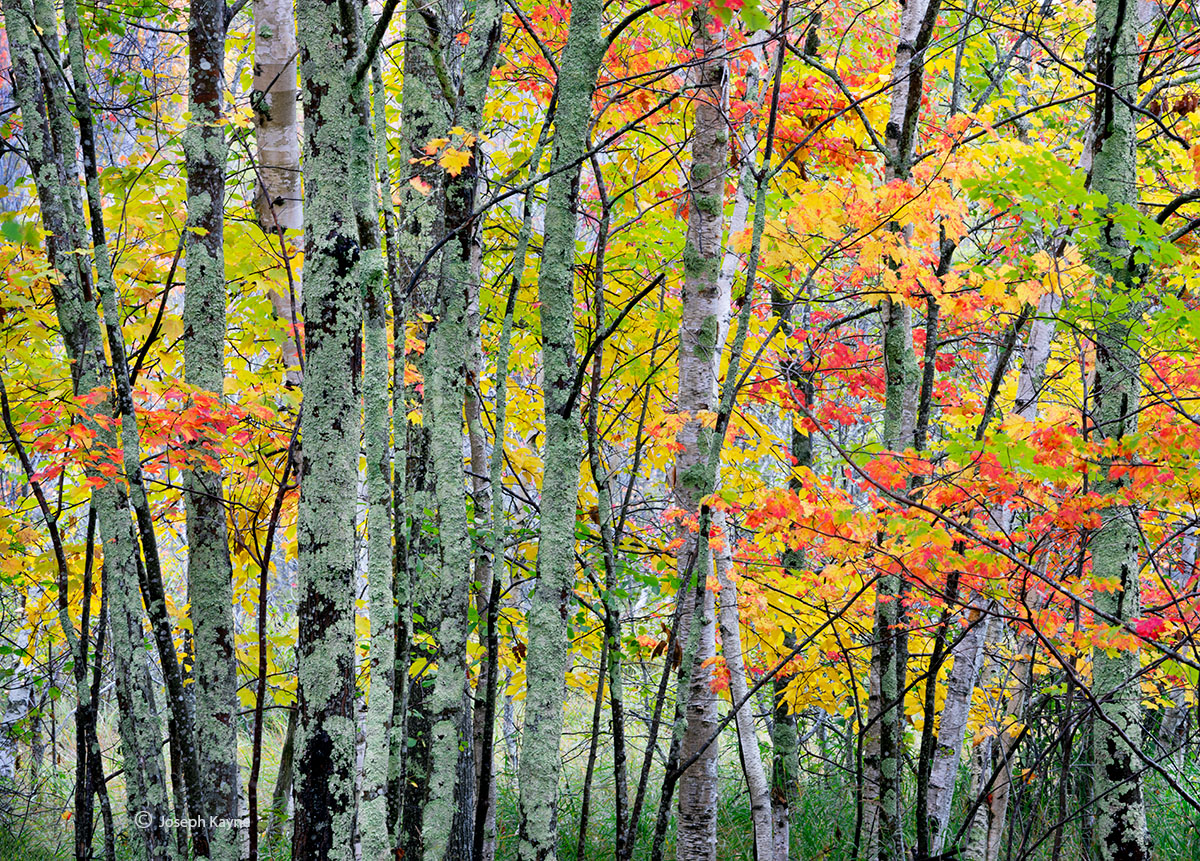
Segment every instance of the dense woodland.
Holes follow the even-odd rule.
[[[0,858],[258,861],[495,861],[501,859],[951,861],[1200,859],[1200,245],[1200,10],[1194,0],[288,0],[1,0],[0,52]]]

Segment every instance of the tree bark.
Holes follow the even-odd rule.
[[[43,53],[46,49],[33,34],[35,12],[24,0],[3,0],[5,27],[12,58],[13,91],[22,117],[29,164],[37,192],[49,259],[57,271],[51,285],[57,318],[71,368],[75,396],[110,387],[111,383],[93,291],[86,236],[78,192],[78,172],[74,133],[60,121],[66,112],[58,106],[59,124],[52,128],[53,94],[60,91],[50,77],[50,68],[61,68],[60,57],[45,63]],[[112,644],[120,718],[119,727],[126,774],[127,810],[131,816],[143,811],[150,814],[150,826],[142,830],[134,849],[147,859],[167,858],[171,844],[163,825],[168,814],[159,720],[154,698],[144,671],[148,659],[143,644],[136,540],[128,514],[128,502],[118,482],[106,482],[93,491],[92,499],[103,544],[106,594],[112,594]],[[88,421],[99,445],[116,447],[116,436],[109,426]]]
[[[1093,258],[1097,291],[1133,292],[1143,285],[1117,208],[1137,206],[1136,119],[1132,105],[1137,103],[1139,64],[1137,5],[1121,0],[1100,0],[1096,8],[1097,80],[1093,124],[1092,190],[1107,200],[1099,235],[1099,248]],[[1093,652],[1093,687],[1101,709],[1093,731],[1094,783],[1097,805],[1095,831],[1098,855],[1102,861],[1140,861],[1151,857],[1138,753],[1142,742],[1140,673],[1141,665],[1138,649],[1122,649],[1113,654],[1099,648]],[[1095,321],[1096,372],[1092,398],[1093,440],[1120,442],[1137,431],[1142,368],[1136,329],[1146,305],[1132,297],[1129,311],[1119,315],[1110,314]],[[1101,510],[1101,526],[1091,540],[1093,579],[1120,583],[1120,589],[1094,590],[1095,607],[1119,625],[1131,624],[1140,614],[1139,577],[1141,536],[1137,510],[1115,502]],[[1095,492],[1113,498],[1130,482],[1130,475],[1110,478],[1110,467],[1124,458],[1117,454],[1101,458]]]
[[[219,406],[223,393],[226,288],[223,245],[226,144],[222,114],[224,94],[225,0],[198,0],[190,5],[189,40],[189,106],[192,118],[184,137],[187,180],[186,278],[184,312],[184,357],[186,382],[209,395]],[[188,592],[195,648],[195,726],[201,798],[190,806],[204,816],[237,820],[240,785],[237,758],[237,680],[234,643],[233,594],[221,471],[195,460],[184,475],[188,553]],[[209,837],[210,857],[224,861],[240,861],[240,831],[234,827],[212,828]],[[203,440],[193,448],[198,456],[206,449]]]
[[[575,576],[575,528],[580,458],[579,424],[574,414],[576,363],[574,324],[574,266],[580,162],[587,146],[593,92],[605,45],[600,33],[603,5],[599,0],[578,0],[572,5],[568,38],[559,66],[556,122],[546,206],[542,260],[538,283],[542,337],[545,438],[537,581],[532,594],[527,619],[528,641],[526,714],[520,770],[518,857],[523,861],[545,861],[556,857],[558,840],[556,814],[561,757],[559,753],[568,653],[567,614]]]
[[[723,515],[713,520],[725,532],[716,551],[715,571],[720,589],[718,596],[722,653],[730,674],[730,697],[733,704],[746,703],[736,711],[735,721],[743,771],[750,799],[750,810],[754,833],[755,861],[773,861],[777,855],[772,813],[771,791],[759,748],[757,732],[748,694],[749,687],[742,649],[737,587],[731,575],[732,559],[729,536]]]
[[[298,13],[306,124],[304,209],[306,232],[304,311],[306,360],[301,427],[302,450],[298,520],[299,594],[298,644],[300,725],[297,742],[296,809],[292,857],[298,861],[352,861],[355,809],[354,619],[355,529],[359,440],[359,375],[361,319],[360,233],[354,208],[346,205],[357,184],[350,172],[361,154],[363,130],[352,79],[359,53],[360,35],[356,8],[328,0],[301,0]]]
[[[698,517],[701,499],[716,490],[716,475],[709,470],[710,452],[716,444],[710,420],[718,407],[717,377],[728,321],[730,296],[721,290],[720,272],[723,259],[724,198],[728,145],[727,122],[724,113],[726,62],[723,28],[713,35],[709,12],[697,8],[692,11],[692,38],[699,61],[688,195],[688,229],[683,254],[684,277],[680,331],[678,411],[688,418],[675,439],[682,446],[675,463],[674,499],[689,520]],[[698,536],[686,521],[681,528],[677,564],[683,610],[680,629],[685,642],[697,644],[694,656],[686,656],[693,671],[681,674],[681,685],[686,677],[689,690],[679,690],[678,701],[686,703],[686,724],[679,754],[684,762],[699,754],[699,758],[679,778],[677,852],[688,859],[715,859],[718,786],[717,762],[718,744],[707,744],[717,725],[717,705],[710,659],[715,655],[715,597],[706,587],[712,568],[708,536]]]
[[[269,234],[277,236],[282,244],[284,231],[303,229],[296,59],[298,54],[293,0],[254,0],[254,72],[251,105],[254,109],[257,187],[255,205],[260,226]],[[289,274],[289,289],[286,294],[278,288],[270,288],[269,295],[273,311],[289,333],[282,346],[286,383],[292,387],[302,384],[302,360],[298,350],[299,297]]]
[[[882,861],[898,861],[904,857],[901,767],[905,719],[903,704],[907,664],[907,639],[903,609],[904,582],[896,571],[884,571],[877,582],[876,605],[868,705],[868,728],[864,754],[868,857],[877,857]],[[907,181],[910,175],[923,89],[924,51],[931,38],[941,0],[914,0],[903,5],[892,77],[891,99],[884,140],[885,174],[886,181]],[[911,308],[902,300],[888,294],[881,302],[885,396],[882,434],[884,447],[900,453],[914,444],[921,376],[913,346]],[[892,231],[905,234],[898,224],[891,225]]]
[[[438,475],[436,490],[441,558],[440,574],[429,599],[439,620],[437,632],[437,675],[430,702],[431,742],[429,797],[423,812],[422,824],[425,861],[441,861],[454,845],[465,846],[469,856],[474,834],[462,839],[455,823],[466,821],[473,829],[474,817],[472,786],[473,760],[465,773],[460,765],[463,750],[469,750],[472,722],[466,691],[467,608],[470,598],[473,553],[466,507],[466,479],[463,466],[464,434],[463,430],[470,347],[467,318],[473,267],[476,186],[482,149],[476,144],[470,149],[470,162],[455,175],[445,176],[445,227],[455,232],[443,255],[437,282],[437,311],[430,339],[428,394],[433,462]],[[483,102],[498,51],[502,15],[497,0],[488,0],[477,5],[467,48],[462,85],[456,99],[454,118],[456,126],[476,132],[482,122]]]
[[[394,834],[388,823],[387,808],[388,781],[392,749],[396,649],[395,630],[392,473],[387,304],[388,290],[378,212],[378,160],[387,154],[376,146],[374,130],[387,130],[379,117],[373,127],[364,84],[356,94],[359,119],[354,152],[355,203],[362,253],[360,278],[364,286],[363,429],[366,463],[367,521],[367,571],[370,624],[370,683],[365,732],[366,752],[362,778],[359,828],[364,861],[391,857]],[[384,94],[376,81],[375,110],[384,109]],[[374,23],[366,6],[363,13],[368,23]]]

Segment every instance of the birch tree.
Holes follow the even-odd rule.
[[[705,425],[718,406],[717,377],[728,321],[729,296],[721,291],[720,273],[723,257],[724,198],[728,141],[724,111],[726,67],[722,31],[712,35],[709,14],[698,9],[692,12],[692,39],[700,62],[696,87],[691,167],[688,188],[688,229],[683,255],[684,270],[677,407],[688,418],[676,438],[682,447],[675,463],[674,495],[679,507],[693,519],[699,514],[700,499],[716,490],[708,470],[714,431]],[[686,706],[686,723],[680,751],[682,761],[696,760],[679,778],[678,853],[687,858],[714,859],[716,851],[717,777],[718,745],[709,743],[717,728],[717,701],[712,689],[711,659],[715,654],[715,601],[707,586],[713,567],[708,536],[697,536],[685,522],[679,535],[683,540],[677,555],[681,609],[679,626],[691,675],[681,673],[678,700]]]

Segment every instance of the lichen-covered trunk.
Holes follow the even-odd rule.
[[[545,215],[542,259],[538,282],[542,341],[545,432],[538,554],[538,575],[528,610],[527,695],[520,772],[518,857],[523,861],[545,861],[556,857],[558,840],[556,815],[566,664],[568,657],[567,618],[575,571],[575,528],[580,460],[580,427],[574,411],[577,360],[574,327],[574,269],[580,160],[587,146],[593,92],[604,48],[600,27],[604,4],[598,0],[578,0],[572,6],[568,39],[559,65],[557,109]]]
[[[354,621],[355,525],[359,440],[359,375],[361,320],[360,232],[355,210],[345,205],[354,194],[356,179],[351,174],[361,147],[362,129],[352,79],[360,38],[357,15],[342,16],[346,6],[329,0],[301,0],[298,10],[301,67],[304,84],[305,140],[304,210],[306,235],[304,308],[306,361],[301,428],[302,448],[298,521],[299,595],[298,657],[300,725],[297,741],[295,815],[292,857],[298,861],[352,861],[355,810]]]
[[[112,385],[93,292],[87,240],[78,193],[78,169],[73,131],[59,142],[51,132],[52,100],[56,91],[50,70],[62,68],[60,58],[45,59],[43,51],[52,50],[38,40],[33,31],[34,9],[22,0],[6,0],[2,5],[11,54],[14,94],[22,118],[29,165],[37,193],[49,259],[57,271],[51,285],[59,327],[71,365],[73,392],[78,396]],[[172,849],[163,824],[169,813],[158,715],[154,695],[144,671],[148,660],[144,645],[139,584],[137,543],[122,486],[93,472],[89,476],[104,482],[92,492],[92,502],[104,551],[103,561],[111,619],[112,649],[120,714],[119,727],[126,780],[127,809],[130,816],[146,811],[151,825],[142,830],[132,850],[144,859],[166,858]],[[110,424],[90,423],[98,444],[114,448],[119,444]]]
[[[387,154],[377,145],[373,132],[387,131],[383,117],[377,117],[373,127],[365,91],[356,94],[359,124],[356,130],[353,173],[356,183],[354,198],[361,246],[360,277],[364,292],[363,381],[363,431],[366,467],[367,519],[367,573],[370,623],[369,668],[370,681],[365,730],[366,751],[362,779],[359,824],[362,858],[366,861],[391,858],[394,834],[388,823],[387,796],[392,746],[391,729],[394,708],[395,624],[392,475],[387,304],[388,286],[384,263],[378,211],[377,160]],[[376,112],[385,110],[385,93],[376,81],[374,94]],[[364,7],[364,16],[370,21],[370,14]]]
[[[723,29],[713,35],[708,12],[696,8],[692,13],[692,34],[699,61],[688,193],[688,224],[683,256],[683,277],[679,356],[679,386],[676,407],[687,419],[675,440],[682,446],[675,462],[674,500],[693,522],[699,513],[701,499],[714,491],[716,477],[710,468],[710,454],[715,441],[711,419],[719,407],[717,379],[724,338],[728,328],[729,294],[722,291],[720,274],[723,257],[724,200],[728,142],[727,121],[724,111],[726,64]],[[682,762],[699,757],[679,778],[677,853],[689,859],[715,859],[718,785],[717,764],[718,745],[709,742],[717,727],[717,699],[712,687],[713,673],[710,660],[715,654],[715,599],[706,584],[712,570],[709,541],[685,523],[681,530],[677,562],[683,611],[680,622],[681,637],[696,653],[685,656],[692,673],[682,673],[679,701],[686,704],[686,721],[680,752]]]
[[[184,311],[185,381],[219,402],[223,395],[226,286],[223,245],[226,144],[223,126],[225,10],[224,0],[199,0],[190,5],[189,48],[189,104],[191,120],[184,138],[187,179],[186,277]],[[236,820],[240,785],[237,760],[237,687],[231,571],[221,473],[196,458],[184,475],[188,553],[188,592],[195,647],[195,732],[201,776],[201,804],[192,806],[206,816]],[[209,838],[210,858],[240,861],[240,838],[238,828],[212,828]]]
[[[905,716],[903,705],[907,664],[907,639],[903,609],[904,582],[897,570],[885,570],[877,582],[873,642],[868,701],[868,725],[864,756],[864,790],[867,857],[897,861],[904,857],[901,762],[903,753]],[[930,40],[941,0],[911,0],[903,5],[893,70],[890,104],[884,139],[886,181],[907,181],[910,177],[924,83],[924,51]],[[882,436],[885,449],[902,452],[914,444],[921,376],[913,346],[912,311],[903,299],[889,294],[881,301],[883,366],[885,377],[885,398]],[[905,242],[907,232],[895,223],[890,227]]]
[[[469,164],[456,174],[443,177],[445,229],[455,232],[442,257],[437,279],[437,304],[427,359],[427,406],[433,465],[438,477],[435,492],[441,560],[437,582],[429,585],[430,609],[436,617],[437,674],[428,709],[431,728],[428,796],[422,819],[423,857],[428,861],[443,861],[449,851],[453,857],[469,856],[474,822],[473,757],[470,753],[472,718],[466,687],[466,653],[473,554],[466,503],[466,475],[464,469],[464,410],[470,358],[468,307],[472,290],[476,188],[479,172],[480,147],[474,146]],[[498,0],[485,0],[476,7],[454,117],[455,125],[477,133],[482,120],[483,102],[498,49],[501,19]]]
[[[413,0],[406,3],[399,155],[397,226],[395,234],[396,278],[392,286],[396,354],[393,382],[395,493],[394,514],[395,588],[399,609],[395,679],[394,742],[388,819],[396,823],[405,857],[421,857],[421,814],[428,788],[428,690],[411,688],[409,673],[418,632],[413,618],[422,618],[421,631],[433,631],[437,622],[433,608],[426,606],[425,582],[437,565],[433,539],[421,527],[427,510],[435,508],[436,470],[429,468],[431,416],[424,413],[423,397],[429,397],[430,360],[428,321],[436,308],[435,288],[439,256],[426,260],[426,253],[443,234],[444,206],[442,183],[445,172],[426,158],[425,148],[429,140],[444,135],[452,125],[451,106],[441,90],[435,68],[435,52],[441,50],[438,33],[449,32],[449,3],[430,10],[436,31],[422,13],[424,4]],[[409,320],[413,336],[428,346],[420,360],[413,359],[427,376],[424,393],[405,378]],[[433,682],[427,673],[421,684],[426,687]],[[421,421],[407,418],[421,413]]]
[[[1111,465],[1123,457],[1119,452],[1123,439],[1137,432],[1141,366],[1137,330],[1145,305],[1134,297],[1126,314],[1101,316],[1095,323],[1096,368],[1092,402],[1093,440],[1112,441],[1118,453],[1101,459],[1095,491],[1114,500],[1101,511],[1101,526],[1090,541],[1094,581],[1119,584],[1119,589],[1096,589],[1092,598],[1098,611],[1107,615],[1115,625],[1128,625],[1139,616],[1140,530],[1137,511],[1115,500],[1130,477],[1109,478]],[[1137,5],[1123,0],[1100,0],[1096,7],[1097,80],[1093,124],[1092,191],[1107,198],[1099,233],[1100,246],[1093,258],[1097,290],[1129,291],[1143,286],[1117,208],[1137,206],[1136,118],[1133,107],[1138,97]],[[1097,855],[1103,861],[1141,861],[1150,857],[1139,753],[1142,741],[1140,659],[1137,649],[1124,649],[1113,653],[1097,648],[1093,654],[1093,694],[1101,705],[1093,731],[1094,785],[1096,804],[1095,838]]]

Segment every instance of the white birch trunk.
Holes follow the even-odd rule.
[[[252,105],[255,109],[256,143],[256,209],[261,226],[269,233],[281,236],[285,230],[300,230],[303,226],[296,60],[298,53],[293,0],[253,0],[255,30]],[[285,326],[289,334],[282,346],[287,385],[298,386],[302,381],[296,327],[299,319],[300,283],[297,269],[295,283],[288,292],[273,287],[268,293],[275,315]]]
[[[737,587],[732,575],[732,555],[724,516],[714,518],[714,524],[724,532],[720,546],[715,549],[717,579],[720,587],[718,598],[722,653],[730,675],[730,693],[732,704],[737,709],[735,720],[743,770],[750,798],[756,861],[771,861],[776,852],[769,784],[760,751],[753,713],[753,701],[747,698],[749,688],[742,649]]]

